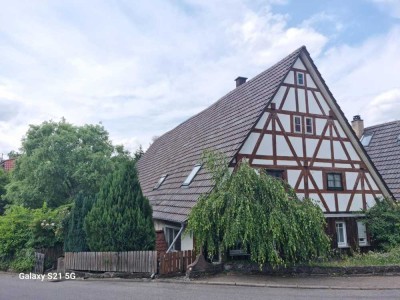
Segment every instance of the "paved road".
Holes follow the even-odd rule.
[[[0,274],[0,300],[6,300],[37,299],[50,300],[91,299],[95,300],[126,299],[169,299],[178,300],[183,299],[187,300],[204,299],[204,300],[221,299],[231,300],[240,299],[321,299],[400,299],[400,290],[379,290],[375,291],[367,290],[334,290],[279,288],[256,287],[212,285],[159,282],[139,282],[115,280],[99,281],[92,281],[74,280],[58,282],[53,282],[33,280],[21,280],[17,277],[6,274]]]

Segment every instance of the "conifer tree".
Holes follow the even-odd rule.
[[[144,250],[150,250],[154,249],[155,243],[155,233],[152,220],[152,210],[148,199],[143,196],[139,182],[136,168],[135,161],[131,161],[120,165],[119,169],[108,176],[99,193],[96,201],[85,219],[85,230],[89,247],[91,251],[121,251]]]
[[[68,223],[68,227],[64,243],[64,250],[67,252],[73,252],[88,251],[89,247],[87,243],[86,234],[84,230],[84,220],[86,216],[92,207],[94,200],[94,196],[85,196],[81,192],[76,198],[73,207],[71,211],[70,216]]]

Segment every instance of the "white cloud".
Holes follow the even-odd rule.
[[[398,18],[400,18],[400,2],[397,0],[372,0],[372,2],[376,3],[379,7],[388,13],[393,17]]]

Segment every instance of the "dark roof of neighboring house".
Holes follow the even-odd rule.
[[[204,110],[158,138],[154,142],[138,162],[139,177],[144,195],[148,197],[152,205],[153,211],[153,218],[178,222],[184,222],[201,194],[210,192],[213,187],[211,176],[205,168],[201,169],[189,187],[182,187],[183,182],[192,170],[196,163],[199,163],[202,152],[206,149],[213,149],[224,153],[228,158],[232,159],[239,149],[265,108],[272,99],[280,85],[302,51],[307,51],[304,46],[295,51],[273,66],[235,89]],[[158,189],[153,189],[161,177],[165,174],[169,175]]]
[[[373,134],[368,146],[364,146],[367,152],[392,193],[395,199],[400,200],[400,121],[394,121],[369,127],[364,129],[364,136]]]

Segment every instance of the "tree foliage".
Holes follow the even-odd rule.
[[[84,230],[84,220],[86,216],[92,207],[94,200],[94,196],[86,196],[81,192],[76,198],[72,209],[67,222],[68,226],[67,227],[64,243],[64,250],[67,252],[76,252],[89,251],[89,247],[87,243],[86,234]]]
[[[9,174],[2,168],[0,168],[0,216],[4,213],[6,205],[10,203],[2,196],[5,194],[6,190],[6,186],[9,182]]]
[[[394,202],[388,199],[384,199],[376,202],[378,203],[367,211],[366,214],[365,222],[371,234],[373,242],[377,247],[382,249],[387,250],[400,245],[400,205],[398,202]]]
[[[227,167],[228,163],[223,155],[213,152],[204,152],[203,161],[213,174],[213,179],[216,185],[210,194],[202,196],[190,214],[188,226],[193,232],[196,238],[197,246],[206,248],[208,252],[212,255],[219,251],[226,251],[234,247],[239,243],[250,250],[251,259],[261,266],[265,264],[275,266],[306,261],[325,255],[329,248],[329,239],[324,231],[325,221],[322,210],[309,199],[299,200],[293,189],[281,181],[263,173],[258,174],[251,168],[247,162],[241,162],[236,171],[231,175]]]
[[[114,168],[113,160],[118,160],[119,157],[126,157],[127,153],[120,147],[113,147],[107,132],[102,125],[92,125],[74,126],[63,119],[59,122],[47,121],[39,125],[31,125],[22,142],[22,148],[12,175],[11,183],[7,187],[6,199],[11,202],[33,208],[41,207],[45,200],[50,207],[56,207],[72,201],[81,190],[89,194],[97,193],[102,181]]]
[[[136,168],[135,161],[130,161],[122,165],[107,178],[99,193],[96,201],[85,219],[85,230],[89,247],[91,251],[118,251],[141,250],[149,250],[154,249],[155,243],[155,233],[152,220],[152,210],[148,199],[143,196],[139,182]]]

